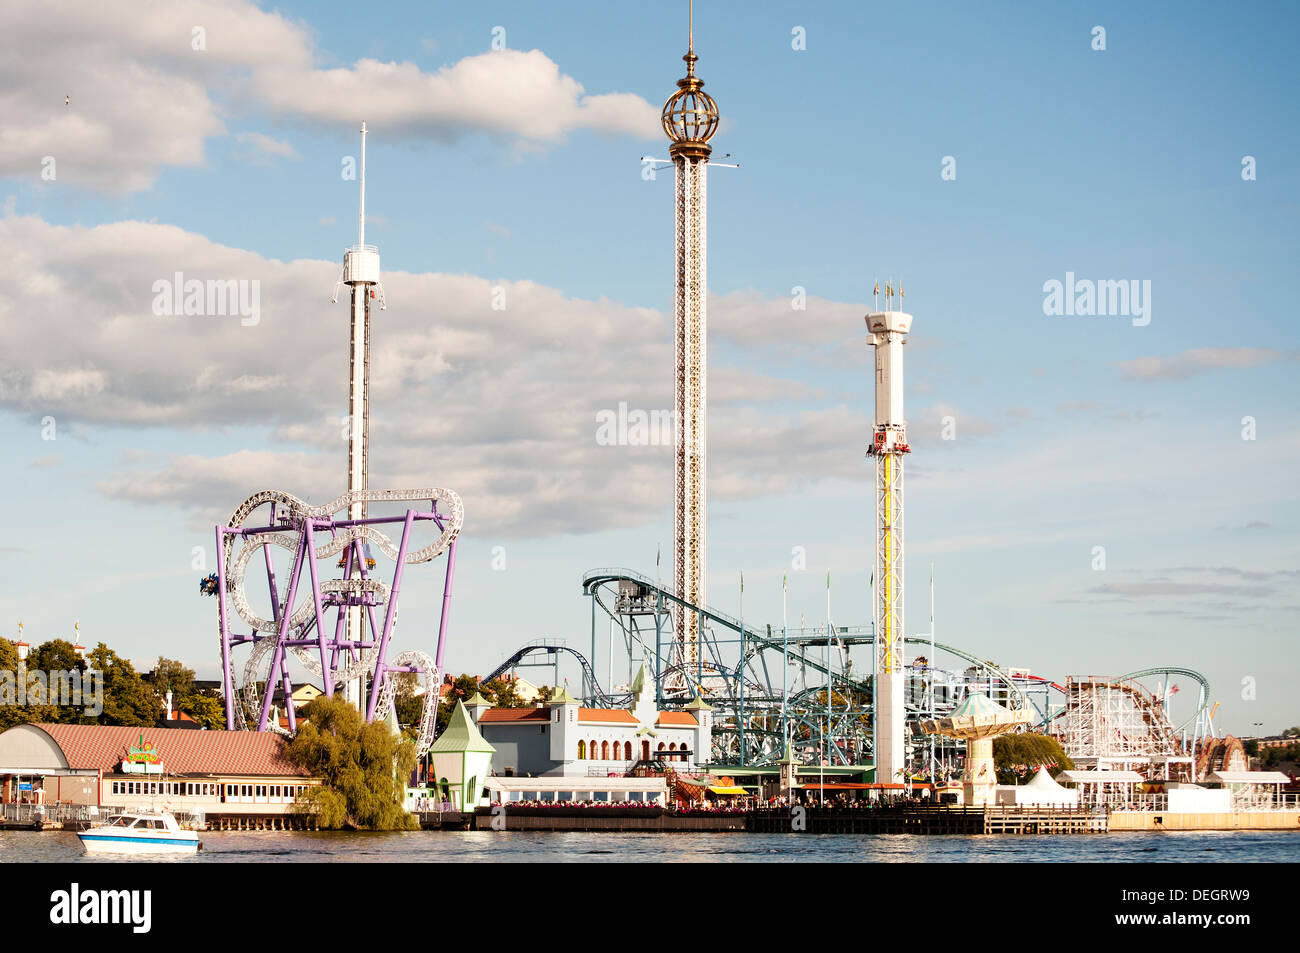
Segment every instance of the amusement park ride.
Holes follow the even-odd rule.
[[[1195,769],[1196,749],[1214,736],[1206,679],[1187,668],[1148,669],[1115,678],[1066,679],[1065,685],[997,664],[934,638],[934,631],[910,638],[904,628],[903,456],[909,452],[903,408],[902,350],[913,316],[893,308],[894,286],[886,285],[886,309],[865,316],[876,360],[874,425],[866,455],[875,461],[872,624],[813,626],[755,626],[705,603],[706,337],[706,170],[720,113],[695,72],[692,18],[684,77],[661,111],[675,173],[675,395],[678,429],[674,474],[674,566],[669,585],[620,567],[588,571],[581,584],[591,603],[591,649],[586,655],[553,638],[523,645],[487,677],[571,657],[581,669],[584,700],[596,708],[627,704],[628,688],[614,685],[614,662],[653,673],[659,707],[683,705],[698,697],[715,709],[713,764],[775,765],[788,747],[803,763],[836,766],[874,764],[880,782],[908,776],[950,774],[965,750],[958,730],[926,738],[920,725],[943,722],[976,694],[1012,712],[1015,728],[1057,735],[1077,765],[1139,769],[1154,777],[1185,777]],[[364,123],[359,240],[346,254],[342,278],[352,295],[348,492],[324,506],[311,506],[288,493],[267,490],[250,496],[217,531],[218,573],[204,581],[204,591],[217,596],[228,727],[291,732],[297,728],[289,681],[291,660],[321,679],[327,696],[343,689],[370,720],[385,718],[393,702],[393,674],[418,673],[428,700],[418,729],[421,754],[432,743],[462,508],[459,496],[448,489],[370,490],[367,484],[371,304],[379,288],[379,250],[364,244]],[[413,651],[389,657],[404,569],[446,554],[447,565],[435,656]],[[251,608],[248,572],[264,573],[268,610]],[[595,669],[598,634],[609,643],[606,685],[600,685]],[[288,554],[287,585],[278,585],[273,550]],[[272,714],[275,687],[284,688],[286,724]],[[370,505],[400,505],[389,515],[371,515]],[[375,549],[393,565],[387,577],[378,570]],[[233,655],[240,646],[252,647],[240,668]],[[421,546],[414,537],[431,527],[436,535]],[[342,567],[342,578],[325,578],[327,566]],[[1180,694],[1175,677],[1198,686]],[[250,629],[236,634],[237,618]]]
[[[417,751],[422,756],[434,739],[439,677],[444,656],[458,536],[463,522],[463,506],[457,493],[443,488],[372,490],[368,488],[368,408],[371,303],[379,287],[379,249],[364,243],[365,127],[363,122],[358,243],[347,250],[340,284],[349,284],[351,295],[348,492],[327,504],[313,507],[287,492],[268,490],[252,494],[216,532],[218,572],[204,581],[204,591],[217,597],[227,729],[255,726],[258,731],[296,731],[289,664],[292,658],[322,682],[326,696],[342,690],[370,721],[386,718],[393,702],[395,673],[416,673],[423,684],[425,702],[418,730]],[[406,566],[433,561],[445,553],[448,558],[435,657],[413,650],[390,657],[390,644],[398,614],[398,600]],[[269,612],[262,616],[250,606],[249,566],[264,570]],[[290,553],[286,587],[277,584],[274,548]],[[284,726],[271,712],[275,687],[282,687],[286,706]],[[380,516],[370,515],[370,504],[406,504],[404,511]],[[237,682],[234,649],[252,644]],[[375,549],[394,564],[387,581],[378,570]],[[342,578],[324,578],[326,566],[337,556]],[[420,546],[416,535],[431,523],[437,534]],[[250,626],[248,634],[233,632],[234,616]],[[399,534],[396,541],[383,530]]]

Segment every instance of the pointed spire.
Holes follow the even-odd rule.
[[[644,691],[648,681],[648,674],[644,662],[640,666],[630,686],[630,691],[633,696],[639,696]]]
[[[554,689],[549,700],[550,704],[555,705],[578,704],[577,700],[570,695],[565,687],[561,686]]]
[[[430,747],[430,751],[434,753],[482,752],[490,753],[496,750],[481,734],[477,726],[467,711],[463,701],[459,701],[449,718],[447,726]]]

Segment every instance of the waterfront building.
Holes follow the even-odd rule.
[[[667,806],[667,785],[665,777],[584,777],[562,776],[526,778],[493,776],[487,779],[487,791],[491,803],[532,802],[562,802],[571,801],[613,804],[629,802]]]
[[[680,710],[661,710],[656,707],[653,681],[642,665],[631,685],[631,705],[627,708],[589,708],[581,706],[563,687],[556,689],[547,704],[529,708],[494,708],[478,694],[464,707],[493,750],[491,769],[492,776],[556,776],[585,777],[627,774],[638,762],[663,761],[679,772],[697,771],[708,758],[712,748],[712,708],[697,699]]]
[[[1141,774],[1128,770],[1101,770],[1077,768],[1063,771],[1057,777],[1057,782],[1074,787],[1079,793],[1079,804],[1086,806],[1108,806],[1113,808],[1134,803],[1138,785],[1145,781]]]
[[[481,800],[484,782],[489,772],[493,754],[496,749],[484,739],[475,722],[470,716],[463,701],[458,701],[446,727],[429,749],[437,791],[443,800],[450,802],[454,810],[472,809]],[[487,700],[477,693],[471,701],[483,704]]]
[[[238,731],[199,731],[146,727],[52,724],[24,724],[0,733],[0,791],[7,802],[24,796],[44,804],[61,803],[116,810],[165,809],[202,816],[260,817],[286,815],[305,789],[318,783],[294,765],[284,753],[285,740],[276,734]]]

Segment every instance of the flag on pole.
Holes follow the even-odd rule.
[[[787,576],[783,574],[783,592],[787,591]]]

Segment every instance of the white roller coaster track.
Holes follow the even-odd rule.
[[[258,692],[258,681],[264,682],[266,692],[274,692],[269,667],[279,640],[280,623],[257,616],[248,602],[243,583],[250,558],[270,544],[297,554],[301,549],[306,519],[324,518],[345,510],[355,502],[400,502],[428,500],[446,505],[443,530],[433,543],[406,554],[404,563],[408,565],[431,561],[446,552],[457,537],[463,523],[463,504],[458,494],[442,487],[404,490],[369,490],[347,493],[326,504],[313,507],[288,492],[272,490],[258,491],[238,506],[226,524],[227,529],[240,529],[247,518],[262,505],[276,504],[278,518],[289,527],[297,527],[296,533],[264,533],[248,539],[232,561],[235,535],[224,536],[226,588],[237,615],[255,630],[269,634],[256,642],[244,666],[243,678],[234,707],[238,728],[248,728],[248,713],[262,711],[266,694]],[[391,664],[418,667],[425,694],[417,741],[417,754],[422,756],[433,742],[436,720],[438,672],[434,660],[424,652],[410,651],[399,654]],[[398,560],[401,551],[391,538],[371,526],[340,529],[327,543],[314,551],[318,562],[342,553],[355,540],[370,542],[391,559]],[[387,603],[391,588],[379,579],[329,579],[320,584],[321,593],[370,594],[378,606]],[[338,684],[350,681],[373,669],[379,649],[377,645],[361,652],[333,677]],[[289,618],[288,633],[298,638],[315,615],[314,601],[308,592]],[[320,658],[307,648],[294,646],[289,651],[315,677],[323,677]],[[393,699],[393,679],[387,678],[377,701],[376,719],[386,718]],[[277,609],[279,619],[289,610],[287,593]],[[274,733],[289,734],[274,719],[267,724]],[[398,614],[395,610],[393,624],[395,630]]]

